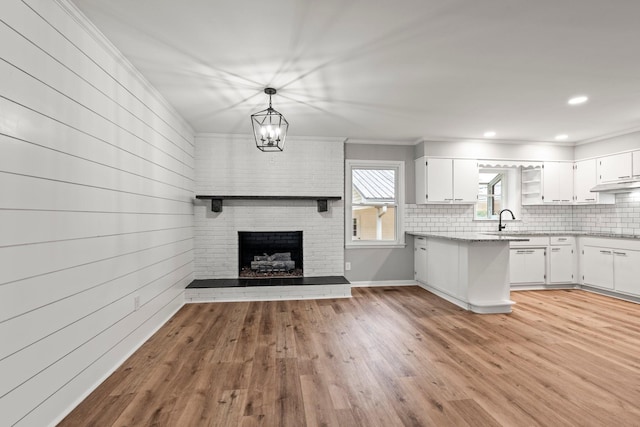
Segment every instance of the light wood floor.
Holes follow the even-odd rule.
[[[200,304],[186,305],[150,340],[63,421],[62,426],[327,426],[640,426],[640,305],[579,291],[547,291],[511,293],[517,303],[511,315],[475,315],[462,310],[417,287],[394,288],[354,288],[352,299],[305,301]]]

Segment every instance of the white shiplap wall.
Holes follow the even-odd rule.
[[[187,125],[67,0],[2,0],[0,31],[0,425],[53,425],[182,305],[184,288],[193,278],[193,231],[194,147],[193,132]]]

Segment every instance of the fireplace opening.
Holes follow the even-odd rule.
[[[286,231],[284,232],[238,232],[239,262],[239,277],[246,278],[285,277],[303,277],[303,258],[302,231]]]

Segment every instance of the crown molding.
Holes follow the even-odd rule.
[[[412,146],[416,145],[422,141],[422,139],[414,139],[416,138],[408,139],[393,140],[371,139],[346,138],[344,143],[351,144],[355,144],[378,145],[385,145],[408,146]]]
[[[196,132],[192,127],[176,109],[164,97],[121,52],[84,14],[71,0],[54,0],[57,5],[64,11],[94,40],[120,65],[126,69],[165,109],[193,136]],[[111,76],[116,80],[115,76]]]
[[[628,135],[636,132],[640,132],[640,125],[635,127],[634,127],[623,130],[613,132],[596,137],[591,138],[579,141],[574,144],[578,146],[601,141],[617,137]]]
[[[220,133],[202,132],[195,134],[195,138],[205,138],[222,139],[226,140],[231,139],[248,139],[253,141],[253,134],[249,133],[243,134],[228,134]],[[287,142],[292,141],[330,142],[336,142],[343,143],[347,140],[342,137],[329,137],[309,136],[305,136],[287,135]]]

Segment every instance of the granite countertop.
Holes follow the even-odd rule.
[[[437,238],[470,242],[495,242],[528,241],[528,238],[504,234],[499,235],[475,232],[406,232],[410,235],[424,237]]]
[[[513,241],[528,241],[527,236],[574,236],[597,237],[628,239],[635,239],[640,240],[640,235],[636,235],[615,233],[598,233],[582,231],[516,231],[507,230],[500,232],[407,232],[407,234],[415,236],[429,237],[472,242],[504,241],[508,242]]]
[[[604,233],[581,231],[510,231],[506,230],[501,232],[488,232],[488,234],[499,236],[509,235],[514,236],[573,236],[596,237],[631,239],[640,239],[640,235],[613,233]]]

